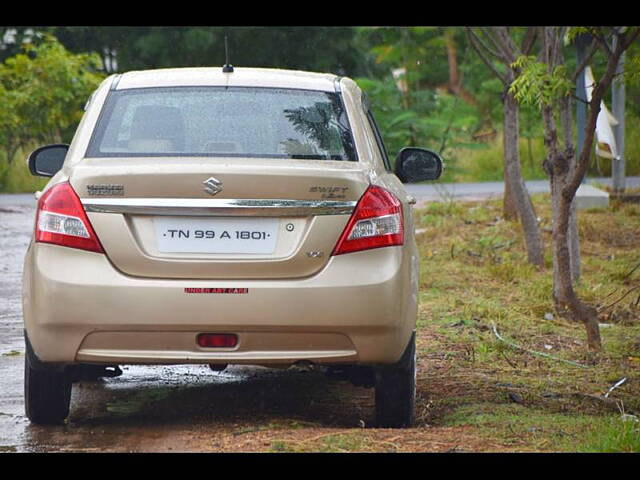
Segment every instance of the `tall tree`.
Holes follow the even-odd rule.
[[[569,29],[565,27],[540,27],[541,47],[539,58],[531,56],[520,56],[514,65],[521,69],[521,75],[514,81],[510,90],[517,100],[538,105],[544,124],[544,142],[548,153],[543,166],[550,179],[552,204],[553,236],[554,300],[559,311],[584,324],[589,347],[594,350],[601,350],[602,346],[596,309],[582,301],[575,292],[573,284],[569,232],[574,198],[588,168],[597,119],[601,106],[601,102],[614,77],[619,59],[640,34],[640,27],[628,28],[590,28],[586,30],[595,38],[590,52],[575,71],[572,78],[568,77],[564,57],[563,44]],[[606,61],[604,71],[597,79],[589,102],[583,143],[578,158],[575,154],[571,116],[571,94],[575,78],[580,74],[598,46]],[[585,29],[574,29],[571,34],[579,33]],[[614,37],[613,47],[610,41]]]
[[[95,54],[71,54],[53,37],[45,35],[38,43],[22,43],[22,51],[0,64],[0,117],[0,145],[6,154],[7,162],[10,163],[19,149],[33,142],[53,142],[68,141],[82,115],[82,108],[89,96],[104,77],[97,70],[101,61]]]
[[[316,26],[298,27],[242,27],[85,27],[75,26],[71,27],[51,27],[50,29],[66,47],[73,51],[94,51],[106,58],[115,52],[118,71],[158,68],[202,66],[216,66],[224,64],[224,35],[228,36],[231,63],[240,67],[266,67],[321,71],[353,76],[365,74],[364,58],[357,49],[352,48],[356,30],[351,27],[320,27]]]
[[[470,105],[477,106],[477,100],[473,94],[468,90],[467,90],[463,84],[459,66],[458,51],[458,45],[456,41],[455,34],[458,29],[450,28],[445,28],[443,35],[447,56],[449,71],[449,80],[446,86],[448,91],[461,98]]]
[[[357,82],[370,96],[372,108],[376,115],[390,152],[396,152],[402,147],[409,145],[423,145],[434,149],[447,157],[447,172],[456,171],[456,157],[462,149],[481,148],[485,146],[473,140],[472,133],[480,123],[480,107],[464,100],[463,95],[472,100],[476,92],[460,93],[465,90],[464,73],[469,78],[468,60],[473,60],[462,29],[458,28],[420,27],[363,27],[358,29],[359,45],[371,55],[375,69],[371,71],[368,78],[356,78]],[[477,75],[483,79],[486,75],[482,66]],[[402,72],[400,76],[392,75],[398,71]]]
[[[505,218],[510,219],[520,218],[529,262],[539,267],[544,267],[544,253],[542,240],[536,214],[522,176],[519,149],[519,105],[509,90],[518,74],[518,69],[512,66],[520,55],[529,53],[535,41],[535,27],[529,27],[522,36],[521,46],[517,45],[509,28],[505,27],[492,27],[490,28],[466,28],[470,43],[487,66],[502,83],[504,87],[503,99],[504,111],[504,167],[505,189],[503,208]],[[492,59],[497,59],[503,68],[497,68]]]

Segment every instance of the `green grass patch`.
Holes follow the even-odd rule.
[[[474,148],[455,147],[451,153],[453,168],[445,171],[443,182],[467,182],[500,181],[504,180],[504,151],[502,134],[501,130],[494,138],[483,144],[481,149],[477,144]],[[525,130],[521,130],[521,137],[519,141],[520,160],[522,175],[525,180],[544,179],[548,178],[542,168],[542,164],[547,154],[545,148],[542,134],[529,135],[530,138],[523,136]],[[640,120],[632,113],[628,111],[625,126],[625,167],[627,176],[635,176],[640,175]],[[598,158],[593,154],[588,176],[611,176],[611,166],[612,160]]]
[[[551,233],[542,232],[548,265],[541,271],[528,264],[519,224],[501,220],[501,201],[482,202],[432,204],[416,212],[417,228],[427,229],[416,238],[421,254],[419,329],[419,385],[424,385],[422,395],[430,403],[420,418],[423,423],[444,427],[466,425],[495,442],[517,450],[587,451],[591,450],[632,451],[635,432],[621,429],[616,401],[629,413],[640,412],[640,306],[640,289],[624,294],[640,283],[640,269],[629,273],[640,261],[640,219],[629,206],[578,212],[581,241],[582,275],[577,290],[582,299],[599,309],[604,352],[596,354],[588,351],[584,326],[557,316],[552,296]],[[551,214],[548,195],[535,195],[533,201],[542,226],[549,227]],[[625,377],[629,380],[610,394],[615,403],[603,401],[603,396],[614,383]],[[523,348],[513,347],[498,339],[492,329],[494,323],[503,338]],[[524,349],[548,355],[554,358],[531,354]]]
[[[503,438],[506,444],[513,444],[516,451],[519,446],[531,446],[539,450],[574,452],[640,452],[640,424],[632,419],[625,421],[618,415],[606,415],[602,416],[552,413],[539,409],[532,409],[514,403],[498,405],[494,403],[480,403],[459,407],[445,418],[445,422],[452,426],[474,426],[478,434],[488,439]]]
[[[599,452],[608,453],[631,452],[640,453],[640,423],[636,417],[615,417],[604,419],[588,428],[585,437],[579,441],[578,451],[585,452]]]
[[[455,150],[454,155],[456,159],[456,172],[451,177],[451,181],[464,182],[499,181],[504,180],[504,150],[501,132],[483,148],[468,149],[460,148]],[[542,168],[542,162],[546,155],[542,136],[529,139],[521,138],[519,142],[522,176],[527,180],[548,178]]]
[[[33,192],[42,189],[50,179],[46,178],[33,176],[29,171],[26,160],[28,152],[23,151],[19,151],[12,162],[8,163],[3,153],[0,153],[0,192],[7,193]]]
[[[276,440],[271,443],[270,452],[295,453],[307,452],[328,453],[335,453],[358,452],[365,450],[368,443],[364,430],[352,432],[341,432],[324,434],[297,441],[280,440]]]

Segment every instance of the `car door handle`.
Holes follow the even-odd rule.
[[[410,205],[415,205],[417,202],[416,198],[412,196],[408,196],[407,198],[409,206]]]

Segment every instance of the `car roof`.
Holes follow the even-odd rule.
[[[222,67],[201,67],[199,68],[178,68],[137,71],[131,71],[121,75],[115,86],[117,90],[137,88],[188,86],[232,86],[255,87],[290,88],[326,91],[335,91],[335,82],[339,77],[333,74],[318,73],[292,70],[236,67],[232,73],[222,73]]]

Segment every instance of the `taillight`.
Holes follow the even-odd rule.
[[[335,248],[332,255],[336,255],[370,249],[403,244],[404,240],[402,205],[396,197],[384,188],[377,186],[370,186],[360,199]]]
[[[35,230],[35,242],[49,243],[57,245],[103,253],[104,251],[76,193],[68,182],[63,182],[52,187],[41,196],[38,202]]]

